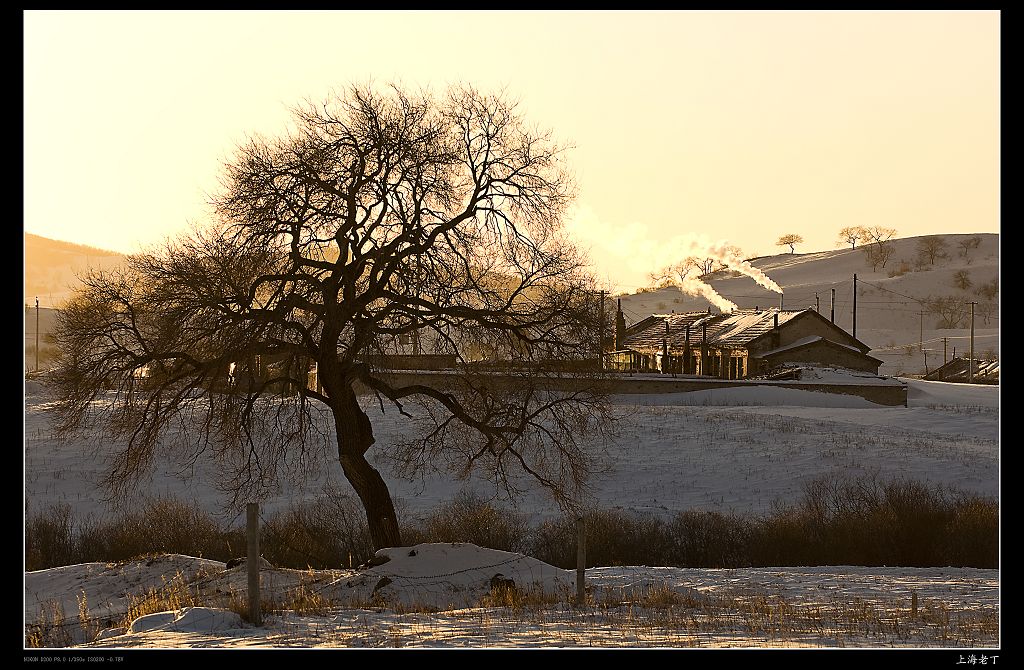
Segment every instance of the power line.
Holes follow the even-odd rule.
[[[970,339],[970,336],[944,336],[918,342],[917,341],[899,345],[893,345],[886,347],[872,349],[871,352],[877,352],[892,351],[909,347],[915,347],[921,345],[935,342],[939,342],[943,340],[960,339]],[[998,337],[998,334],[990,334],[986,335],[975,335],[975,339],[983,337]]]

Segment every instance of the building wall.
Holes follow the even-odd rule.
[[[807,337],[818,336],[843,344],[852,344],[853,340],[851,335],[849,340],[841,337],[827,320],[819,319],[813,315],[809,314],[788,321],[780,326],[778,334],[778,339],[776,343],[770,332],[751,344],[751,353],[755,355],[765,351],[792,344]]]
[[[856,352],[827,345],[822,342],[816,342],[801,348],[783,352],[762,358],[769,368],[786,363],[791,363],[836,366],[877,374],[880,363],[876,362],[871,359]]]
[[[614,375],[604,378],[577,377],[567,375],[560,378],[546,380],[550,390],[570,392],[588,388],[596,388],[609,393],[621,394],[676,393],[735,387],[777,387],[828,393],[859,396],[878,404],[893,406],[907,406],[907,388],[905,384],[845,384],[807,383],[796,381],[724,380],[708,378],[681,377],[675,378],[662,375],[627,376]],[[399,387],[414,384],[423,384],[444,390],[449,389],[454,379],[452,373],[433,371],[402,371],[391,373],[387,378],[389,382]],[[490,378],[497,389],[507,384],[514,388],[518,382],[515,378],[496,373]]]

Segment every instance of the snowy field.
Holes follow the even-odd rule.
[[[300,571],[266,568],[262,574],[268,597],[281,605],[261,629],[244,624],[227,601],[245,581],[244,567],[228,570],[215,561],[173,556],[120,565],[89,564],[25,573],[25,621],[32,624],[59,602],[70,620],[68,645],[84,640],[79,612],[94,630],[108,629],[94,645],[116,647],[595,647],[999,647],[999,574],[997,570],[834,567],[718,570],[638,567],[593,568],[586,572],[591,605],[581,609],[568,604],[576,575],[526,557],[462,544],[384,550],[392,560],[364,571]],[[879,407],[860,398],[781,389],[716,391],[713,399],[695,394],[619,397],[620,435],[604,446],[603,469],[594,476],[592,505],[666,515],[693,508],[750,513],[767,512],[773,501],[796,498],[805,482],[826,474],[906,477],[992,496],[999,495],[999,388],[909,380],[909,407]],[[25,498],[29,513],[64,500],[81,519],[110,514],[96,486],[106,445],[96,440],[58,441],[50,435],[47,399],[35,383],[26,386],[25,441]],[[482,479],[456,483],[433,472],[412,483],[393,478],[383,461],[380,466],[405,515],[425,514],[463,488],[491,494]],[[195,500],[227,520],[238,519],[240,510],[224,510],[209,471],[200,465],[191,479],[183,480],[175,463],[162,462],[144,490]],[[347,491],[326,449],[321,466],[301,488],[262,503],[270,512],[325,490]],[[130,622],[121,621],[146,590],[179,579],[193,595],[164,612],[149,612]],[[396,414],[369,405],[379,445],[407,429]],[[554,516],[559,511],[534,489],[519,502],[519,509],[535,517]],[[499,600],[489,589],[497,574],[513,581],[529,606]]]

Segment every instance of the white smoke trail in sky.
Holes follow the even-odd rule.
[[[761,286],[777,293],[783,294],[783,289],[763,272],[735,253],[727,242],[723,240],[717,243],[709,244],[706,248],[707,257],[716,259],[728,266],[730,270],[734,270],[752,279]]]
[[[761,286],[777,293],[783,293],[782,288],[762,271],[738,255],[735,247],[726,240],[714,241],[704,234],[681,234],[665,239],[657,239],[643,223],[635,222],[618,225],[612,225],[600,220],[592,210],[585,206],[576,209],[568,219],[566,227],[569,233],[578,240],[590,245],[594,256],[600,256],[610,266],[640,274],[659,273],[691,256],[702,258],[711,258],[752,279]],[[691,292],[705,290],[691,287],[687,294],[707,296],[711,294]]]
[[[686,277],[682,282],[677,281],[673,281],[673,285],[677,286],[681,291],[689,295],[703,297],[723,312],[728,312],[737,308],[736,304],[730,301],[719,294],[709,285],[698,279],[690,277]]]

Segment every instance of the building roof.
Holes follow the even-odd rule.
[[[791,311],[770,310],[738,310],[726,313],[712,314],[705,312],[695,312],[676,314],[656,314],[640,321],[626,330],[625,347],[643,353],[654,353],[662,350],[663,341],[667,341],[669,351],[680,352],[686,348],[686,330],[689,325],[689,345],[691,349],[700,347],[705,325],[707,329],[707,344],[714,347],[741,348],[774,328],[776,314],[780,326],[809,310]]]
[[[968,373],[968,359],[957,357],[932,371],[923,378],[927,380],[935,381],[968,382],[971,378]],[[973,381],[979,383],[999,383],[999,360],[973,359]]]

